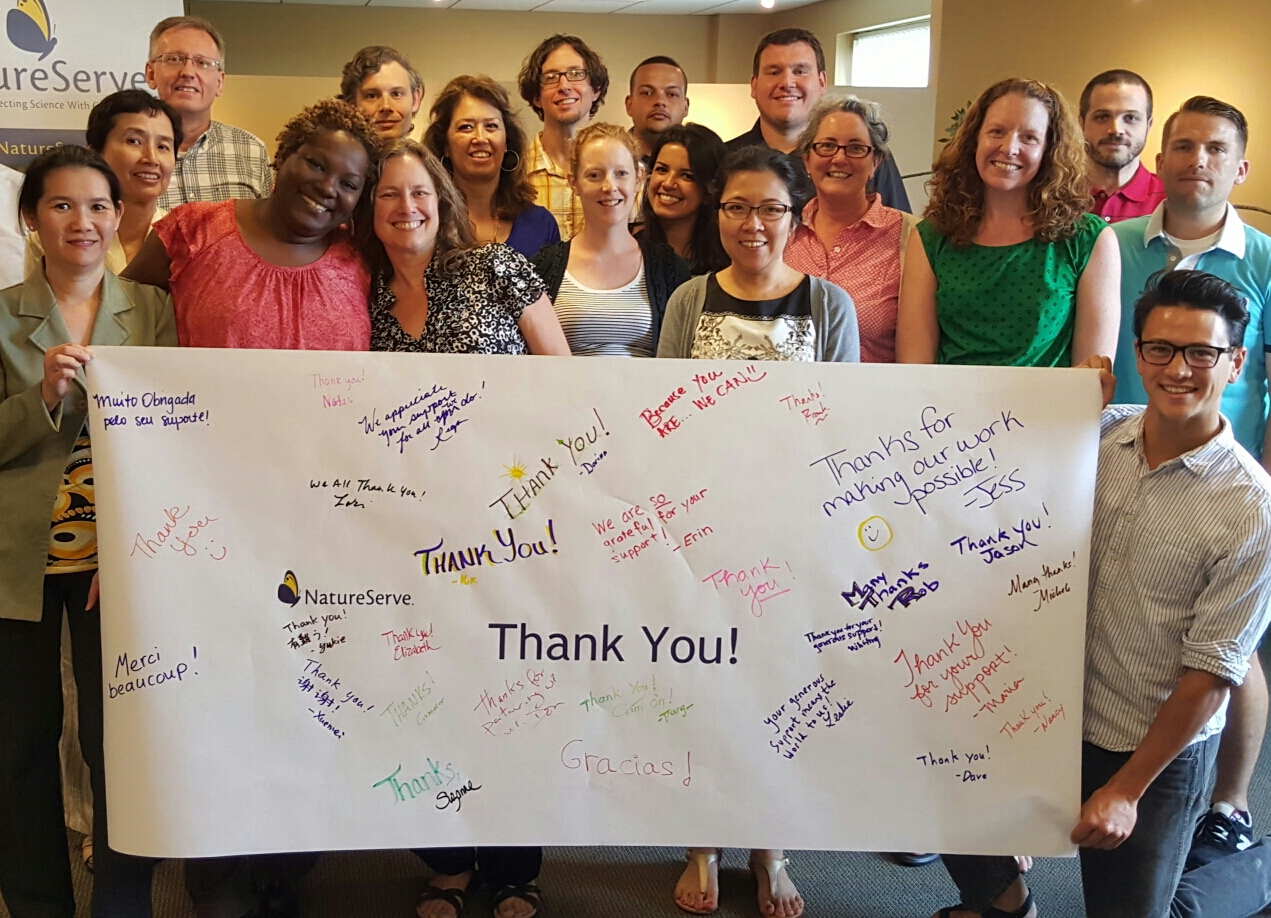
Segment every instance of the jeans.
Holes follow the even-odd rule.
[[[418,849],[413,852],[432,869],[442,874],[454,876],[479,867],[483,881],[494,887],[524,885],[536,879],[541,869],[542,847],[468,847],[464,848],[444,848]]]
[[[1219,736],[1189,746],[1164,769],[1139,801],[1135,829],[1124,843],[1113,850],[1081,849],[1080,858],[1087,918],[1247,918],[1271,904],[1271,849],[1266,838],[1242,852],[1225,857],[1197,870],[1182,872],[1196,822],[1207,804],[1205,796],[1213,772]],[[1019,875],[1012,857],[945,856],[945,863],[968,909],[983,912]],[[1083,742],[1082,759],[1083,801],[1106,784],[1129,759],[1132,753],[1117,753]]]
[[[75,908],[61,794],[59,742],[62,726],[60,647],[63,608],[70,626],[74,672],[79,696],[79,739],[90,774],[94,800],[94,864],[93,915],[97,918],[147,918],[151,913],[151,882],[155,861],[114,852],[109,848],[104,767],[101,643],[99,611],[85,609],[93,571],[45,575],[42,620],[35,622],[0,619],[0,892],[13,918],[72,918]]]

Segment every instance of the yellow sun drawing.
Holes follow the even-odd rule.
[[[524,465],[514,460],[513,466],[504,466],[505,472],[499,477],[505,477],[514,481],[518,481],[525,477],[527,471]]]

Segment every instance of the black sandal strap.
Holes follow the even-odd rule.
[[[445,902],[455,909],[456,916],[462,915],[464,908],[464,899],[465,891],[455,888],[445,889],[428,884],[417,902],[417,908],[427,902],[434,901],[441,901]]]
[[[543,895],[541,890],[535,882],[518,885],[507,885],[499,887],[495,892],[493,902],[495,910],[505,901],[510,898],[519,898],[527,902],[534,910],[531,917],[539,914],[542,908],[542,901]]]

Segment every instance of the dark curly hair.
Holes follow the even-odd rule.
[[[501,172],[492,205],[493,215],[498,220],[515,220],[535,202],[535,189],[527,178],[524,159],[527,145],[526,135],[512,109],[509,95],[505,89],[487,75],[460,75],[451,80],[440,93],[430,109],[430,123],[423,137],[423,144],[452,172],[454,167],[448,164],[448,134],[456,109],[465,95],[489,104],[499,112],[504,126],[507,153],[515,154],[516,168]]]
[[[540,43],[523,63],[517,79],[519,92],[522,98],[542,120],[544,113],[538,102],[542,89],[540,79],[546,59],[559,48],[567,44],[583,59],[589,82],[597,97],[590,108],[590,116],[594,116],[604,102],[609,86],[608,71],[600,57],[579,37],[558,33]]]
[[[362,144],[367,154],[368,162],[366,180],[352,216],[353,227],[369,223],[371,193],[375,165],[379,159],[383,144],[370,119],[353,105],[336,99],[326,99],[306,108],[287,122],[277,137],[277,146],[273,162],[274,171],[280,170],[285,161],[302,146],[310,142],[321,132],[345,132]]]
[[[721,163],[727,155],[727,150],[720,136],[706,126],[694,123],[687,123],[669,128],[660,133],[652,151],[652,172],[656,172],[658,158],[663,148],[671,143],[685,148],[694,181],[702,191],[702,202],[696,214],[688,254],[694,275],[722,270],[731,263],[722,246],[710,190]],[[665,232],[652,208],[652,197],[647,188],[641,206],[644,228],[642,232],[649,241],[663,243],[667,241]]]
[[[478,245],[463,197],[438,159],[423,145],[409,138],[396,141],[385,149],[373,166],[373,180],[368,185],[366,197],[372,202],[386,163],[397,157],[413,157],[421,162],[433,182],[438,202],[438,225],[433,260],[441,274],[449,275],[459,270],[466,253]],[[393,277],[394,270],[383,245],[376,233],[371,219],[355,224],[354,241],[374,272],[384,274],[387,281]]]
[[[1093,203],[1088,190],[1084,136],[1075,117],[1056,88],[1034,80],[1008,78],[992,85],[970,106],[953,139],[939,152],[932,179],[928,182],[929,200],[924,216],[957,247],[968,247],[981,226],[984,214],[984,185],[975,162],[979,139],[989,107],[1005,95],[1016,94],[1039,101],[1048,113],[1046,144],[1040,168],[1028,188],[1029,215],[1036,238],[1047,243],[1075,235],[1078,223]]]

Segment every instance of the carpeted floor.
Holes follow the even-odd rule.
[[[548,848],[541,880],[551,918],[644,918],[680,915],[670,895],[684,863],[682,849],[652,848]],[[954,888],[940,864],[916,869],[898,869],[873,855],[824,852],[791,852],[791,873],[805,898],[808,918],[923,918],[956,900]],[[415,899],[428,873],[408,851],[327,853],[305,881],[304,918],[412,918]],[[1043,915],[1079,918],[1084,915],[1076,859],[1042,859],[1028,876]],[[724,857],[719,918],[756,918],[755,885],[745,868],[747,852],[731,850]],[[155,883],[155,918],[193,918],[194,913],[183,888],[179,863],[161,864]],[[1265,746],[1250,798],[1258,830],[1265,834],[1271,815],[1271,740]],[[88,918],[91,877],[76,866],[77,918]],[[491,915],[488,893],[479,890],[468,897],[467,916]],[[72,835],[73,850],[78,853],[79,837]],[[11,918],[1,902],[0,918]]]

